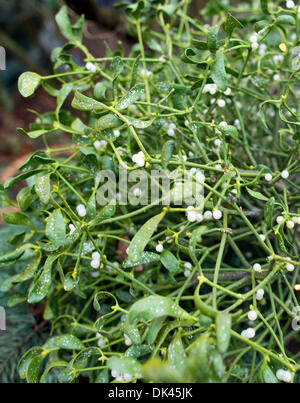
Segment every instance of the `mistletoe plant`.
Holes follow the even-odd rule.
[[[189,0],[146,0],[124,5],[129,32],[138,39],[127,57],[121,45],[114,53],[107,47],[105,58],[95,58],[82,43],[83,17],[72,24],[64,6],[57,14],[56,21],[67,42],[53,51],[54,73],[48,77],[25,71],[19,78],[19,90],[24,97],[31,97],[39,87],[56,99],[56,110],[37,115],[28,130],[18,129],[20,135],[43,139],[45,148],[32,154],[20,168],[20,174],[1,185],[1,206],[14,205],[20,211],[1,214],[5,222],[16,227],[14,235],[7,240],[11,245],[11,251],[0,257],[1,269],[8,274],[0,289],[9,293],[8,308],[18,304],[29,304],[41,307],[44,320],[48,323],[48,338],[43,345],[32,347],[19,359],[18,373],[29,382],[48,382],[53,378],[60,382],[76,382],[83,376],[91,382],[285,382],[299,382],[299,305],[297,295],[299,288],[300,244],[297,232],[300,223],[299,110],[299,64],[300,26],[299,7],[289,0],[284,8],[279,1],[254,1],[232,6],[227,2],[208,1],[198,18],[189,15]],[[171,173],[190,174],[192,184],[202,183],[197,205],[162,203],[162,199],[150,201],[150,191],[146,195],[147,203],[120,203],[120,196],[132,192],[137,201],[141,196],[140,183],[125,191],[120,176],[120,167],[126,172],[142,171],[149,179],[153,170],[163,169],[171,175],[171,194],[189,190]],[[112,173],[116,179],[117,194],[103,206],[99,201],[99,190],[103,184],[102,171]],[[49,148],[48,140],[53,134],[66,133],[70,135],[70,147]],[[22,180],[27,181],[14,202],[9,198],[8,189]],[[77,65],[78,51],[82,53],[83,63]],[[160,191],[164,185],[158,180]]]

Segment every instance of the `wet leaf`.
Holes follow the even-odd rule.
[[[70,350],[80,350],[86,347],[85,346],[76,336],[75,336],[71,334],[65,334],[63,335],[55,336],[49,339],[43,346],[43,347],[46,351],[46,349],[56,348]]]
[[[29,97],[33,95],[40,84],[41,82],[41,76],[36,73],[32,72],[25,72],[20,75],[20,76],[18,80],[18,87],[19,91],[23,97]]]
[[[48,218],[46,226],[45,233],[48,238],[52,243],[58,247],[64,245],[66,241],[66,228],[63,216],[60,209],[57,209],[52,212]]]
[[[116,109],[119,110],[124,110],[137,101],[145,94],[145,88],[144,84],[136,84],[135,86],[128,91],[125,95],[116,105]]]
[[[132,240],[128,249],[128,258],[133,262],[137,262],[142,256],[143,251],[150,240],[158,225],[164,216],[166,212],[163,212],[149,219],[137,232]]]
[[[224,54],[222,50],[219,50],[216,54],[216,56],[211,66],[211,77],[214,82],[220,90],[224,91],[226,90],[228,86],[225,68],[224,63]]]
[[[216,317],[216,332],[217,346],[218,350],[222,353],[226,352],[229,346],[231,334],[230,332],[231,330],[231,325],[232,319],[230,314],[222,312],[219,312]]]
[[[45,263],[41,273],[37,279],[33,283],[29,291],[28,299],[28,303],[32,304],[40,301],[44,299],[50,291],[52,282],[52,267],[53,263],[57,257],[56,255],[49,255]]]
[[[128,319],[129,323],[135,324],[141,319],[145,320],[149,320],[163,316],[169,316],[180,319],[193,320],[195,319],[184,310],[170,298],[166,297],[158,296],[150,296],[145,298],[138,301],[132,305],[129,311]]]

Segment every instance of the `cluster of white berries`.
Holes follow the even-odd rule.
[[[141,69],[140,72],[141,77],[146,78],[152,76],[153,73],[150,71],[146,69]]]
[[[280,369],[276,371],[276,376],[279,381],[282,381],[288,383],[292,381],[292,375],[289,370]]]
[[[86,216],[86,207],[82,204],[78,204],[80,205],[77,205],[76,209],[79,216],[82,217]]]
[[[173,137],[175,134],[176,124],[174,123],[169,123],[171,124],[166,123],[165,126],[167,128],[167,132],[169,136]]]
[[[295,4],[293,0],[288,0],[286,3],[286,7],[289,9],[291,9],[295,7]]]
[[[204,89],[203,87],[203,92],[204,94],[209,92],[211,95],[215,95],[217,91],[217,85],[215,84],[205,84]]]
[[[156,246],[156,248],[155,248],[158,253],[159,253],[163,252],[164,248],[162,244],[160,243],[159,242]]]
[[[184,275],[185,277],[189,277],[191,273],[192,265],[190,262],[185,262],[184,265],[185,269],[184,271]]]
[[[96,140],[93,144],[96,149],[98,150],[102,147],[105,147],[107,145],[107,141],[103,140]]]
[[[288,220],[287,219],[286,225],[288,229],[293,229],[295,225],[296,224],[300,225],[300,217],[295,216]],[[279,215],[276,219],[277,224],[281,224],[285,219],[282,215]]]
[[[202,171],[200,171],[195,168],[191,168],[189,172],[191,174],[189,175],[194,175],[197,182],[202,183],[204,183],[206,178],[205,177],[205,176]]]
[[[241,336],[247,339],[251,339],[254,338],[255,334],[255,330],[252,328],[250,327],[246,329],[241,332]]]
[[[99,268],[100,264],[100,260],[101,256],[100,256],[99,252],[96,251],[92,253],[92,259],[90,264],[92,268],[96,269]]]
[[[252,34],[250,38],[251,46],[252,49],[255,50],[259,47],[259,45],[257,41],[258,41],[258,35],[259,34],[256,33]]]
[[[132,378],[131,374],[127,373],[122,374],[116,370],[112,370],[111,372],[111,376],[116,379],[116,381],[122,382],[125,381],[130,381]]]
[[[202,213],[196,211],[193,206],[188,206],[186,210],[187,221],[192,222],[198,221],[196,222],[201,222],[203,221],[203,217]]]
[[[138,153],[133,155],[132,157],[132,161],[138,165],[139,167],[143,167],[145,164],[145,156],[143,152],[141,151]]]
[[[90,62],[87,62],[85,66],[87,70],[93,73],[95,73],[97,70],[97,66],[94,64]]]
[[[100,348],[104,347],[106,343],[104,338],[102,337],[101,333],[96,333],[96,337],[98,337],[97,344],[99,348],[100,346]]]
[[[132,341],[131,340],[127,335],[127,334],[124,333],[124,342],[126,346],[128,346],[132,345]]]
[[[261,288],[259,288],[256,293],[256,300],[260,301],[261,300],[263,299],[264,295],[264,290]]]

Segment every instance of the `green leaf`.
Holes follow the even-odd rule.
[[[55,18],[60,30],[60,31],[65,38],[72,42],[74,39],[74,35],[72,29],[72,28],[68,15],[66,6],[63,6],[56,15]]]
[[[67,83],[62,86],[58,93],[57,100],[56,112],[57,120],[59,120],[59,112],[63,104],[68,96],[71,92],[73,88],[73,84],[69,83]]]
[[[207,42],[197,40],[193,39],[192,38],[192,43],[197,49],[202,50],[206,50],[208,49],[208,45]]]
[[[179,263],[177,259],[174,255],[173,253],[168,250],[165,249],[161,254],[160,257],[161,262],[166,269],[172,274],[174,274],[178,272],[179,268]]]
[[[27,179],[28,178],[32,176],[45,171],[44,169],[35,169],[28,171],[18,176],[10,178],[5,182],[4,187],[6,189],[10,188],[11,187],[15,184],[21,180]]]
[[[272,228],[273,217],[273,213],[275,204],[275,198],[273,197],[271,197],[267,202],[264,208],[264,216],[266,223],[270,229],[271,228]]]
[[[0,263],[6,263],[11,262],[20,258],[24,253],[25,249],[29,248],[29,246],[30,245],[26,244],[16,249],[11,252],[5,254],[1,256],[0,257]]]
[[[138,231],[132,240],[128,249],[128,258],[133,262],[137,262],[142,256],[143,251],[150,240],[158,225],[165,215],[165,210],[163,212],[149,219]]]
[[[113,315],[115,311],[111,308],[114,306],[118,306],[118,302],[115,296],[111,293],[104,291],[100,291],[95,294],[93,302],[93,306],[96,311],[100,313],[101,313],[101,315],[96,321],[94,325],[96,329],[100,330],[103,326],[105,323],[106,319],[108,319]],[[102,305],[106,299],[110,301],[105,304],[110,306],[110,307],[109,311],[105,310],[102,313]]]
[[[97,225],[101,223],[101,222],[114,216],[116,211],[116,206],[114,203],[110,203],[105,206],[97,213],[95,217],[90,223],[91,226]]]
[[[32,206],[33,202],[37,199],[36,195],[32,191],[32,187],[25,187],[21,189],[17,196],[17,201],[21,211],[25,211],[30,207]]]
[[[125,95],[116,105],[116,109],[119,110],[123,110],[127,108],[141,98],[145,93],[145,88],[144,84],[136,84],[135,86],[128,91]]]
[[[222,134],[230,136],[236,139],[238,139],[239,135],[236,127],[231,125],[225,125],[223,126],[218,126],[218,128],[222,133]]]
[[[173,368],[182,376],[183,376],[185,369],[185,365],[186,355],[182,342],[180,334],[180,332],[177,332],[177,333],[170,344],[169,343],[168,352],[168,358]]]
[[[216,317],[216,334],[217,346],[218,350],[222,353],[226,352],[229,346],[231,334],[230,331],[231,331],[231,327],[232,319],[230,314],[222,312],[219,312]]]
[[[54,361],[50,363],[49,364],[46,368],[42,375],[40,379],[40,383],[45,383],[47,382],[47,378],[48,374],[52,368],[60,368],[67,367],[68,363],[69,362],[65,361],[59,360],[61,361]]]
[[[94,90],[94,96],[96,99],[96,100],[100,101],[105,99],[105,93],[107,89],[105,85],[101,82],[99,82],[95,85]]]
[[[9,196],[7,191],[4,188],[2,184],[0,184],[0,209],[12,204],[12,203]]]
[[[132,305],[129,311],[128,318],[129,323],[135,324],[141,319],[145,321],[154,319],[163,316],[170,316],[179,319],[183,319],[190,320],[194,321],[194,318],[184,310],[176,303],[172,299],[167,297],[157,296],[150,296],[145,298],[138,301]]]
[[[77,90],[76,89],[74,97],[71,104],[74,109],[77,109],[83,111],[92,111],[104,109],[104,105],[98,101],[95,100],[83,94]]]
[[[276,24],[281,25],[291,25],[291,26],[295,25],[295,18],[293,16],[289,15],[281,15],[277,18],[276,23]]]
[[[162,316],[157,318],[156,318],[152,321],[148,331],[146,339],[148,344],[153,344],[155,341],[157,337],[165,322],[166,316]]]
[[[39,266],[41,259],[41,253],[39,252],[38,254],[31,264],[28,265],[23,272],[17,275],[13,281],[15,283],[26,281],[34,276]]]
[[[86,347],[85,346],[76,336],[75,336],[71,334],[65,334],[63,335],[55,336],[49,339],[43,346],[44,349],[59,348],[59,349],[72,350],[80,350]]]
[[[251,190],[250,188],[246,187],[247,192],[253,197],[260,200],[265,201],[269,201],[269,198],[260,193],[261,192]]]
[[[78,277],[74,279],[73,275],[72,277],[73,272],[68,272],[65,277],[64,280],[63,286],[65,291],[72,291],[77,285],[79,281],[79,279]]]
[[[219,28],[218,26],[212,26],[209,31],[207,37],[207,41],[208,49],[209,49],[211,53],[215,54],[217,50],[217,40],[218,36]]]
[[[173,154],[175,147],[175,142],[172,140],[168,140],[170,141],[165,142],[162,149],[161,158],[161,162],[163,169],[166,169],[171,158]]]
[[[279,383],[278,379],[277,378],[269,366],[266,360],[267,359],[264,359],[259,369],[258,377],[260,382],[263,383]]]
[[[51,193],[50,180],[50,173],[46,175],[40,176],[36,178],[34,189],[35,187],[35,191],[42,203],[47,204],[49,203]]]
[[[16,225],[22,225],[27,226],[34,227],[33,223],[32,222],[27,216],[21,213],[17,212],[13,212],[11,213],[2,213],[2,218],[6,223]]]
[[[214,82],[217,86],[217,87],[223,91],[227,89],[228,85],[227,81],[225,68],[224,63],[224,54],[222,50],[221,50],[216,53],[216,56],[211,66],[211,77]]]
[[[151,126],[155,119],[149,120],[141,120],[133,118],[128,116],[124,116],[129,123],[131,125],[135,127],[136,128],[143,129],[147,128]]]
[[[193,376],[194,382],[212,382],[213,375],[213,371],[210,365],[210,351],[212,350],[213,340],[210,336],[209,332],[205,332],[192,344],[187,361],[187,364]]]
[[[152,353],[154,348],[148,345],[144,344],[145,345],[135,345],[130,347],[126,350],[125,355],[127,357],[138,358]]]
[[[19,91],[23,97],[29,97],[33,95],[40,84],[42,79],[41,76],[36,73],[32,72],[25,72],[20,75],[20,76],[18,80],[18,87]]]
[[[26,379],[28,383],[38,383],[39,377],[44,359],[46,358],[46,355],[40,354],[32,358],[28,365],[26,375]]]
[[[142,265],[156,262],[160,260],[160,256],[158,254],[151,252],[143,252],[140,259],[138,261],[134,262],[130,261],[128,258],[123,262],[122,267],[125,268],[135,267],[139,265]]]
[[[137,378],[141,378],[141,365],[136,359],[129,357],[124,356],[118,357],[119,356],[114,356],[110,358],[109,359],[107,364],[110,370],[115,370],[119,372],[120,373],[125,373],[129,374],[133,377]]]
[[[55,209],[50,215],[47,220],[47,222],[45,232],[46,235],[51,242],[58,247],[64,245],[66,241],[66,228],[63,216],[60,209]]]
[[[227,37],[230,39],[235,28],[239,29],[243,28],[242,24],[233,16],[229,13],[228,12],[224,26],[224,30]]]
[[[39,302],[45,298],[49,292],[51,288],[52,281],[52,267],[53,263],[57,257],[56,255],[50,255],[47,259],[40,275],[33,283],[30,289],[28,297],[28,303],[32,304]]]
[[[97,120],[96,127],[96,129],[102,131],[108,129],[112,129],[117,127],[121,125],[123,123],[122,122],[117,116],[112,113],[108,113]]]
[[[32,347],[23,355],[19,361],[18,366],[18,372],[21,379],[25,379],[26,378],[28,366],[31,361],[34,357],[38,356],[42,353],[43,349],[42,347]]]

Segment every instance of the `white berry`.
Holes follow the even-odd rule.
[[[293,229],[295,224],[292,220],[288,220],[286,224],[287,228],[292,229]]]
[[[248,319],[252,321],[255,321],[257,319],[257,315],[258,316],[256,311],[252,310],[248,312]]]
[[[159,253],[161,253],[164,249],[163,245],[160,243],[156,245],[156,251]]]
[[[265,180],[269,182],[272,181],[272,175],[270,173],[266,173],[268,174],[265,174]]]
[[[213,215],[212,213],[214,219],[217,220],[221,219],[222,215],[222,212],[218,209],[217,209],[213,211]]]
[[[84,217],[86,214],[86,209],[84,205],[82,204],[78,204],[80,205],[77,205],[76,209],[78,214],[80,217]]]
[[[257,272],[260,272],[261,270],[261,265],[259,263],[255,263],[253,266],[253,270]]]
[[[276,218],[276,222],[279,224],[283,222],[284,221],[284,217],[283,216],[279,216]]]
[[[283,170],[281,173],[281,177],[284,179],[287,179],[289,176],[289,172],[287,170]]]

